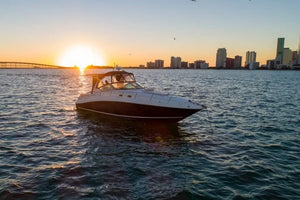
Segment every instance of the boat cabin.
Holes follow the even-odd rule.
[[[115,89],[119,90],[138,89],[142,89],[143,87],[136,82],[133,73],[128,72],[124,71],[113,71],[103,74],[99,74],[93,75],[93,85],[92,94],[95,90],[99,90],[98,89],[102,91]]]

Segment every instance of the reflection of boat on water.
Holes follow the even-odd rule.
[[[165,142],[170,143],[174,141],[181,140],[182,136],[183,137],[189,134],[182,129],[181,129],[176,122],[169,122],[154,120],[147,121],[141,120],[124,120],[121,118],[112,117],[91,112],[78,112],[78,118],[81,124],[81,127],[86,127],[86,134],[91,134],[94,136],[101,136],[101,137],[106,135],[110,138],[119,138],[136,140],[140,140],[146,142],[154,143],[159,142]]]
[[[77,110],[85,110],[107,115],[132,119],[162,120],[175,121],[179,121],[203,109],[203,106],[200,105],[183,98],[151,91],[144,88],[136,82],[133,74],[122,70],[115,71],[112,71],[102,74],[93,75],[93,83],[91,92],[85,94],[81,94],[76,103]]]

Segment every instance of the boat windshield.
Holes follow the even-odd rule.
[[[111,78],[112,84],[114,83],[127,82],[135,82],[135,78],[134,78],[133,74],[118,74],[111,76],[112,80]]]
[[[121,74],[120,72],[120,74],[116,74],[108,76],[103,77],[98,83],[97,88],[102,90],[113,89],[142,89],[143,87],[136,82],[133,74],[125,73]]]

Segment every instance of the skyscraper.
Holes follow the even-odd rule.
[[[251,63],[252,62],[256,62],[256,52],[254,51],[248,51],[247,50],[246,55],[245,67]]]
[[[283,57],[282,64],[288,66],[292,65],[291,64],[292,55],[292,51],[288,48],[284,48],[283,53]]]
[[[237,56],[239,55],[235,56],[234,61],[234,68],[236,69],[241,68],[242,62],[242,56]]]
[[[181,64],[181,68],[183,69],[187,69],[188,67],[188,62],[182,61]]]
[[[283,60],[284,42],[285,38],[278,38],[277,45],[276,57],[275,59],[280,61],[280,64],[282,64]]]
[[[216,68],[225,68],[226,66],[226,59],[227,55],[226,48],[220,48],[217,50],[216,59]]]
[[[291,61],[292,59],[292,65],[299,64],[297,63],[298,61],[298,52],[296,51],[292,51],[292,56]]]
[[[209,68],[209,64],[207,63],[203,60],[196,60],[195,62],[194,60],[194,65],[195,69],[208,69]]]
[[[300,64],[300,36],[299,38],[298,51],[298,64]]]
[[[155,68],[159,68],[157,69],[161,68],[164,68],[164,60],[160,60],[158,59],[156,60],[155,61]]]
[[[181,57],[175,57],[173,56],[171,57],[170,68],[176,68],[174,69],[178,68],[177,69],[181,68]]]
[[[146,66],[148,67],[146,68],[155,68],[155,63],[150,61],[151,62],[147,62]]]
[[[234,58],[226,58],[226,69],[233,69],[234,67]]]

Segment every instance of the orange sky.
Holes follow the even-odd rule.
[[[90,0],[82,1],[61,1],[55,0],[35,1],[31,0],[23,1],[12,0],[1,2],[0,13],[1,36],[0,41],[0,61],[18,61],[33,62],[58,65],[61,61],[63,56],[68,54],[73,46],[84,46],[89,49],[90,56],[75,55],[73,59],[81,63],[91,62],[95,65],[104,65],[137,66],[156,59],[161,59],[165,60],[165,66],[169,66],[171,56],[181,56],[183,61],[193,62],[197,60],[206,60],[211,66],[215,66],[216,53],[218,48],[226,48],[228,57],[233,57],[237,55],[242,55],[244,64],[246,51],[257,51],[257,60],[262,64],[275,57],[277,37],[285,37],[285,46],[297,51],[300,32],[300,24],[294,21],[300,17],[299,9],[300,1],[296,0],[277,1],[269,0],[254,1],[218,0],[203,1],[165,0],[138,1],[134,0],[94,1]]]

